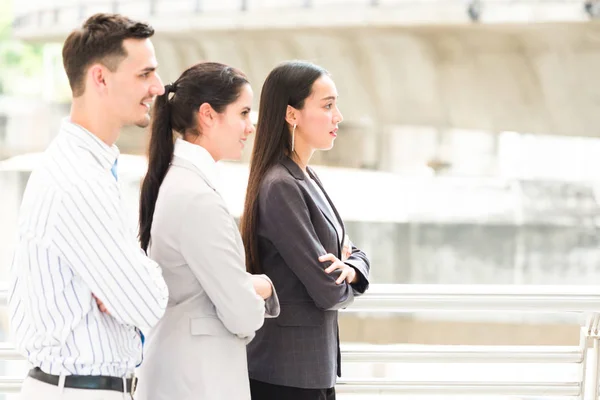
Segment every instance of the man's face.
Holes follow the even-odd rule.
[[[108,73],[106,78],[107,88],[107,107],[115,118],[119,120],[122,126],[135,125],[142,127],[148,126],[150,121],[150,108],[155,96],[164,94],[164,86],[156,71],[157,63],[154,48],[150,39],[127,39],[122,43],[127,55],[119,64],[116,70]]]

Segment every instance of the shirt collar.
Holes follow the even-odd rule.
[[[119,148],[115,145],[109,146],[88,130],[79,125],[72,122],[69,117],[63,119],[61,126],[61,130],[70,141],[71,139],[79,147],[88,150],[96,159],[103,168],[109,170],[112,168],[120,154]]]
[[[218,173],[217,164],[213,158],[207,150],[199,145],[193,144],[182,139],[178,138],[175,143],[174,151],[174,155],[183,159],[191,163],[203,173],[212,185],[218,187]]]

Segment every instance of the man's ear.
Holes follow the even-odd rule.
[[[91,84],[93,89],[101,92],[105,91],[107,87],[106,81],[107,75],[106,77],[107,72],[106,67],[98,63],[91,65],[86,76],[87,76],[86,89]]]

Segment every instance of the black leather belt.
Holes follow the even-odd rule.
[[[123,387],[123,379],[117,377],[103,376],[66,375],[65,380],[64,387],[68,388],[117,391],[122,393],[126,392],[131,394],[133,397],[137,384],[137,377],[129,378],[125,380],[126,384],[126,391]],[[38,367],[30,370],[29,377],[53,385],[58,386],[60,377],[56,375],[47,374]]]

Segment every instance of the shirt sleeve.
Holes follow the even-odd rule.
[[[89,287],[92,293],[100,299],[114,318],[121,323],[138,327],[143,330],[149,329],[157,323],[164,313],[168,299],[168,289],[159,266],[144,254],[122,217],[120,198],[117,192],[98,181],[90,180],[80,184],[66,192],[56,214],[56,245],[73,269]]]
[[[367,256],[363,251],[359,249],[350,241],[350,246],[352,251],[350,257],[344,262],[356,270],[357,277],[357,281],[351,285],[353,290],[354,296],[359,296],[365,293],[369,286],[370,262]]]
[[[276,289],[271,280],[267,275],[263,274],[253,275],[261,278],[266,280],[271,286],[272,290],[272,294],[269,298],[265,300],[265,318],[275,318],[279,316],[280,312],[280,305]]]

